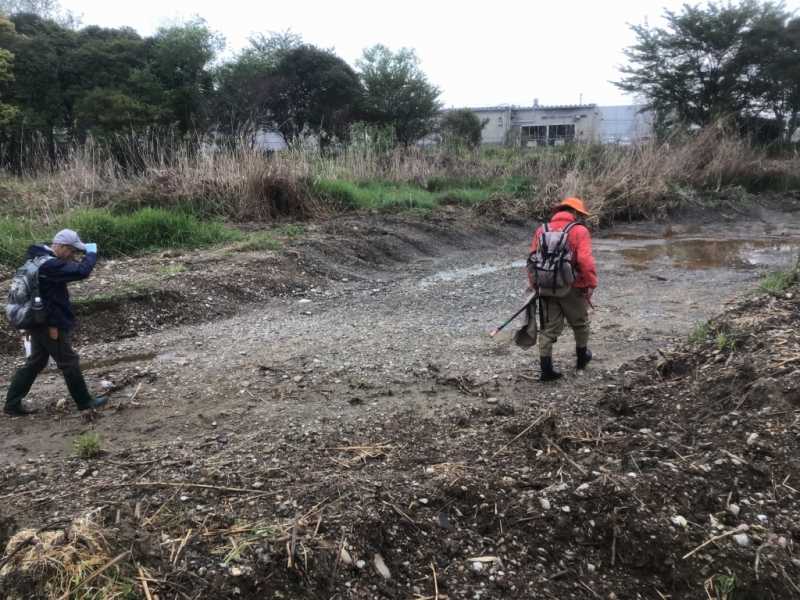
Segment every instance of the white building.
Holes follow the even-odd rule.
[[[532,107],[505,106],[470,108],[481,120],[486,122],[482,132],[482,143],[492,145],[538,146],[563,144],[569,142],[631,143],[647,139],[652,133],[652,119],[639,105],[602,107],[592,104],[544,106],[535,101]]]

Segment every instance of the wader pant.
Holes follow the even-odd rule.
[[[581,289],[572,288],[568,294],[562,298],[550,297],[540,297],[540,309],[542,313],[543,326],[539,334],[539,349],[541,357],[551,357],[554,344],[563,330],[565,318],[573,331],[575,339],[576,347],[583,348],[587,347],[590,334],[590,324],[588,310],[588,304]]]
[[[79,356],[73,349],[70,342],[70,332],[66,330],[58,330],[58,339],[54,340],[50,337],[47,326],[30,330],[31,342],[31,353],[25,364],[16,371],[9,386],[6,401],[6,408],[12,408],[19,407],[23,399],[28,393],[38,375],[47,365],[51,356],[62,373],[68,389],[79,409],[85,409],[92,405],[94,398],[89,392],[87,385],[80,369]]]

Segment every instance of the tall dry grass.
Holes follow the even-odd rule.
[[[321,153],[316,148],[300,146],[267,155],[242,138],[222,148],[205,139],[180,140],[168,137],[118,138],[111,144],[92,141],[70,147],[52,168],[45,160],[19,176],[5,176],[0,183],[0,211],[6,214],[28,216],[47,222],[74,208],[100,207],[126,210],[147,206],[183,208],[236,221],[269,221],[283,216],[310,217],[338,209],[314,194],[314,183],[321,180],[376,181],[427,187],[432,180],[446,180],[468,186],[480,182],[522,178],[533,183],[519,191],[503,188],[495,194],[500,199],[514,200],[537,213],[566,195],[579,195],[587,199],[594,213],[603,220],[661,215],[682,206],[703,194],[737,186],[751,191],[797,188],[800,162],[796,157],[776,160],[717,126],[690,135],[628,147],[585,145],[530,149],[495,148],[475,150],[444,148],[382,148],[367,142],[353,143],[334,152]]]

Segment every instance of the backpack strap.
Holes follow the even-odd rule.
[[[550,232],[549,231],[548,224],[549,223],[546,222],[542,223],[542,230],[540,236],[540,246],[542,254],[546,256],[549,252],[546,241],[547,239],[546,233]]]

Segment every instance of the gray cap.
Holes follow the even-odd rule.
[[[53,244],[65,245],[66,246],[71,246],[80,251],[85,251],[85,246],[76,232],[70,229],[63,229],[56,234],[53,239]]]

